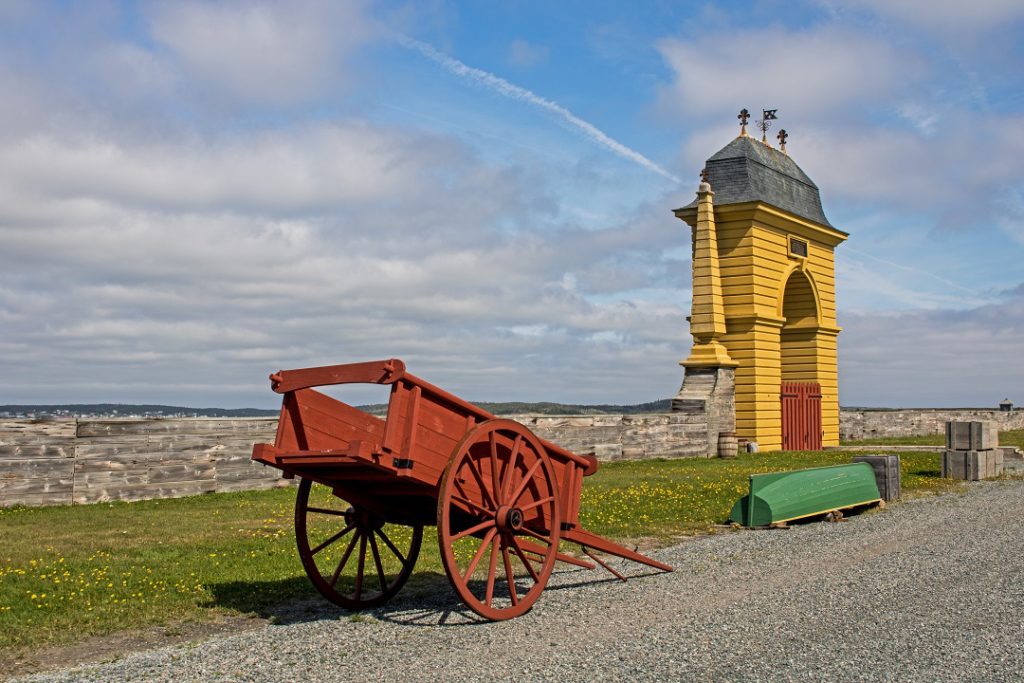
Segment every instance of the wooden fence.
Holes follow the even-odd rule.
[[[67,420],[63,421],[0,420],[0,507],[19,505],[80,504],[116,500],[140,500],[289,485],[278,470],[251,462],[252,443],[273,441],[277,418],[186,418],[174,419]],[[534,432],[576,452],[594,451],[601,460],[706,456],[707,426],[703,415],[669,414],[569,416],[516,416]]]
[[[217,419],[87,420],[46,421],[18,420],[0,421],[0,506],[84,503],[184,496],[209,492],[273,487],[287,484],[278,471],[250,462],[253,442],[273,440],[276,418],[264,419]]]

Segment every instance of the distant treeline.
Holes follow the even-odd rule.
[[[47,416],[116,416],[172,417],[189,416],[224,418],[269,417],[278,415],[279,409],[264,409],[244,408],[238,409],[204,408],[143,404],[103,404],[0,405],[0,414]],[[668,412],[671,400],[665,399],[646,403],[630,405],[600,404],[596,405],[564,404],[549,402],[476,402],[480,408],[497,415],[525,414],[564,415],[625,414]],[[372,404],[358,407],[371,414],[382,415],[386,413],[387,404]]]

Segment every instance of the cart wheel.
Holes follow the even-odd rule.
[[[296,538],[300,558],[308,576],[319,592],[329,600],[347,609],[356,610],[381,605],[395,595],[410,577],[416,561],[422,540],[422,525],[412,527],[387,523],[361,508],[350,506],[332,493],[330,488],[302,478],[298,490],[295,513]]]
[[[512,420],[497,419],[484,422],[471,429],[456,447],[442,479],[438,502],[438,538],[442,561],[453,587],[468,607],[481,616],[494,620],[508,619],[525,613],[540,596],[552,572],[560,537],[560,515],[554,471],[543,445],[527,428]]]

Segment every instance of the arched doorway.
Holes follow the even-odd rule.
[[[780,337],[782,446],[784,450],[821,450],[823,438],[821,404],[822,395],[819,375],[818,338],[820,319],[819,300],[813,283],[806,273],[799,269],[793,269],[786,282],[780,308],[784,322]]]

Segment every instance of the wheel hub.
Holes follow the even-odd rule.
[[[344,517],[347,523],[352,525],[364,532],[371,532],[383,527],[384,520],[363,509],[356,509],[349,507],[344,513]]]
[[[517,531],[523,528],[524,513],[518,508],[507,506],[503,506],[499,508],[496,517],[496,522],[499,529],[506,532],[511,531]]]

